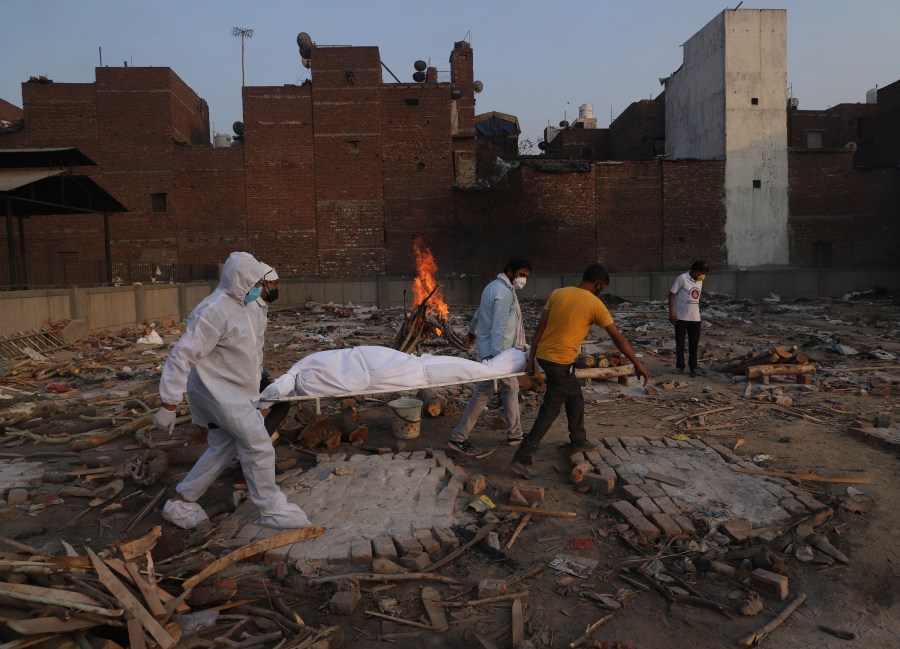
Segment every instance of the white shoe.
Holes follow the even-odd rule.
[[[260,511],[259,525],[277,529],[298,529],[312,526],[311,522],[303,510],[298,506],[292,503],[287,503],[277,509],[266,511]]]
[[[183,529],[193,529],[202,523],[209,520],[207,515],[199,503],[179,500],[168,500],[164,506],[162,514],[163,519]]]

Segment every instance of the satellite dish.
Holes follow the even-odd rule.
[[[425,81],[426,79],[426,73],[422,71],[417,71],[413,73],[413,80],[420,83]]]
[[[483,91],[484,85],[480,80],[476,80],[473,84],[473,88],[475,93],[479,93]]]
[[[559,122],[559,126],[562,128],[568,128],[569,124],[569,122],[565,120],[563,120]]]
[[[305,32],[300,32],[297,37],[297,43],[302,57],[307,59],[311,58],[311,52],[314,44],[310,36]]]
[[[301,63],[304,68],[309,69],[311,68],[311,63],[309,58],[301,57]]]
[[[856,142],[854,141],[849,141],[844,145],[844,149],[849,151],[854,154],[857,150],[858,146]]]
[[[461,98],[463,94],[461,90],[457,88],[452,88],[450,94],[452,99],[457,100]]]
[[[242,121],[237,121],[233,123],[233,130],[236,135],[241,136],[244,134],[244,125]]]
[[[425,61],[421,60],[416,60],[414,63],[414,67],[416,71],[420,72],[424,72],[427,68],[427,64]]]
[[[542,140],[543,141],[539,141],[537,145],[540,150],[546,150],[548,146],[547,142]]]

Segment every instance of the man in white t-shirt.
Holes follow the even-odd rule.
[[[698,350],[701,328],[701,319],[699,306],[703,283],[709,271],[706,261],[698,260],[693,263],[689,271],[684,273],[677,278],[670,290],[669,299],[669,318],[675,327],[676,353],[676,366],[679,372],[683,373],[685,368],[684,351],[684,339],[687,332],[689,350],[688,365],[691,377],[695,377],[697,372]]]

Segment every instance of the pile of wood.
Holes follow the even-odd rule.
[[[808,382],[808,375],[815,372],[816,366],[810,362],[807,354],[798,350],[796,346],[787,349],[776,345],[763,352],[754,351],[737,358],[728,359],[726,363],[717,368],[720,372],[735,374],[745,374],[748,379],[778,375],[796,375],[799,382]]]
[[[158,525],[140,538],[118,542],[98,553],[87,547],[81,552],[62,540],[65,554],[53,555],[5,537],[0,537],[0,596],[3,602],[1,618],[7,630],[4,647],[15,649],[34,645],[63,648],[91,647],[104,649],[189,646],[275,646],[286,648],[338,647],[343,635],[337,627],[312,629],[292,610],[291,589],[280,590],[278,583],[250,584],[248,578],[218,579],[218,575],[236,563],[261,555],[269,549],[317,537],[326,531],[320,526],[288,531],[244,546],[217,560],[201,557],[196,561],[178,561],[179,557],[152,556],[163,533]],[[188,578],[182,581],[174,578],[187,572]],[[262,598],[249,591],[263,591]]]
[[[417,393],[417,397],[423,401],[423,405],[424,412],[428,417],[451,416],[455,414],[459,411],[459,405],[457,399],[461,392],[459,387],[448,387],[446,388],[423,388]]]
[[[449,345],[461,350],[467,349],[466,341],[457,335],[445,318],[431,313],[428,301],[437,289],[436,288],[418,305],[410,312],[404,321],[394,341],[394,348],[407,354],[417,354],[419,346],[432,346]]]
[[[583,352],[576,358],[575,365],[576,369],[604,368],[615,367],[626,365],[630,365],[630,361],[624,356],[616,352],[607,352],[596,354],[590,354]]]

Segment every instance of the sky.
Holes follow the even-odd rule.
[[[170,67],[209,104],[213,132],[230,133],[233,122],[241,119],[241,39],[232,35],[233,27],[253,28],[253,37],[244,41],[246,85],[276,86],[299,83],[311,76],[300,64],[296,34],[305,30],[318,45],[379,46],[382,61],[404,82],[411,81],[414,60],[424,59],[439,70],[449,70],[449,55],[455,41],[469,40],[473,47],[475,76],[485,87],[476,97],[476,114],[495,110],[518,116],[523,137],[537,142],[546,126],[577,117],[579,104],[591,104],[601,129],[635,100],[656,97],[662,89],[657,79],[672,74],[683,62],[680,45],[724,9],[736,6],[712,0],[591,0],[560,5],[544,0],[497,1],[365,0],[0,0],[0,62],[0,97],[21,107],[21,84],[31,76],[46,75],[57,83],[91,83],[102,52],[103,65]],[[788,81],[801,109],[819,109],[846,102],[865,102],[866,90],[900,80],[900,0],[783,0],[770,2],[744,2],[741,9],[787,8],[788,38]],[[394,81],[385,71],[384,81]]]

